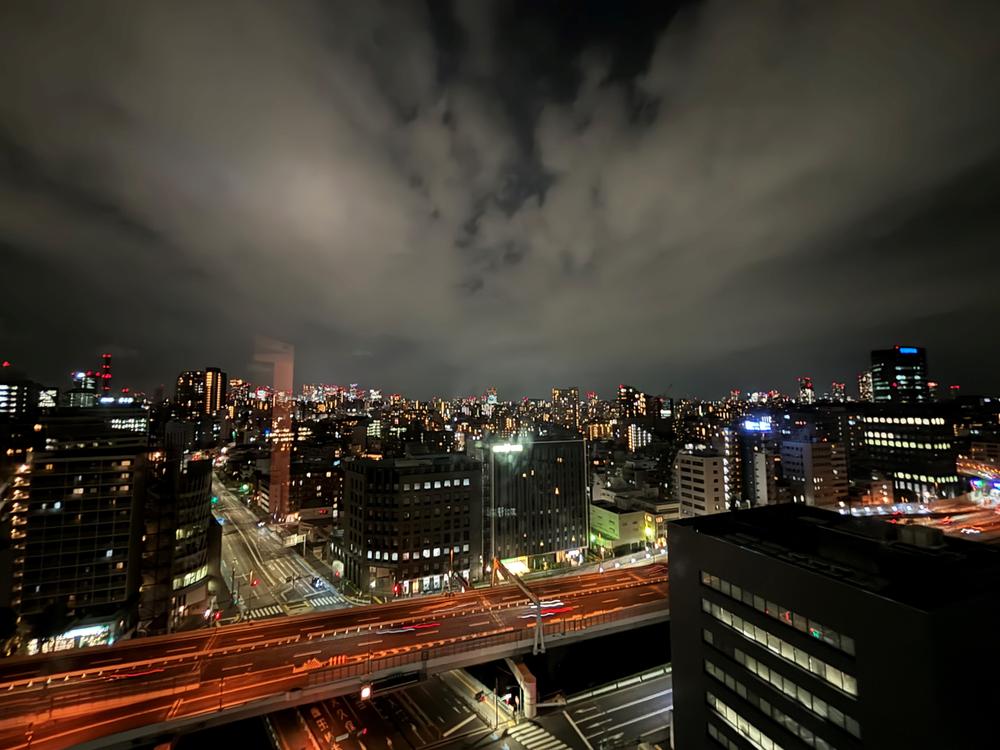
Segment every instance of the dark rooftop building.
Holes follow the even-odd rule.
[[[994,705],[1000,694],[993,667],[1000,662],[1000,646],[993,636],[1000,624],[1000,551],[970,542],[946,538],[926,527],[894,525],[871,519],[854,519],[796,503],[687,519],[670,524],[672,627],[676,747],[837,748],[883,747],[932,748],[983,747],[977,707]]]

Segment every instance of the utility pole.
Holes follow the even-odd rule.
[[[495,709],[495,714],[494,729],[499,729],[498,706],[498,692],[499,688],[498,677],[495,677],[494,701]]]

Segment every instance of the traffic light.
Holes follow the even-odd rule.
[[[222,612],[218,610],[214,612],[214,620],[216,621],[220,621],[222,616]]]
[[[218,503],[219,499],[217,495],[213,495],[211,498],[211,502],[213,505]]]
[[[395,596],[399,596],[402,592],[402,588],[401,584],[398,582],[394,584],[393,588],[393,592]]]
[[[370,699],[372,692],[372,688],[370,684],[362,686],[360,696],[362,700],[366,700]]]
[[[257,578],[253,578],[251,581],[251,587],[255,587],[259,585],[260,581],[261,580]]]

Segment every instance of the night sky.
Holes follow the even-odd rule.
[[[100,2],[0,3],[0,355],[43,382],[65,386],[70,369],[94,366],[101,350],[114,353],[117,383],[150,389],[184,369],[215,365],[246,376],[257,334],[295,344],[297,382],[354,382],[420,397],[477,393],[494,384],[503,398],[544,394],[554,384],[609,394],[620,381],[672,395],[716,396],[731,387],[792,389],[795,375],[811,374],[822,392],[832,377],[852,384],[870,349],[906,342],[928,346],[931,376],[969,391],[1000,392],[997,283],[1000,261],[1000,4],[994,0],[685,3],[503,2]]]

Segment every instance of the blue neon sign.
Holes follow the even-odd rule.
[[[901,354],[913,355],[918,353],[918,349],[914,347],[899,347],[898,351]]]

